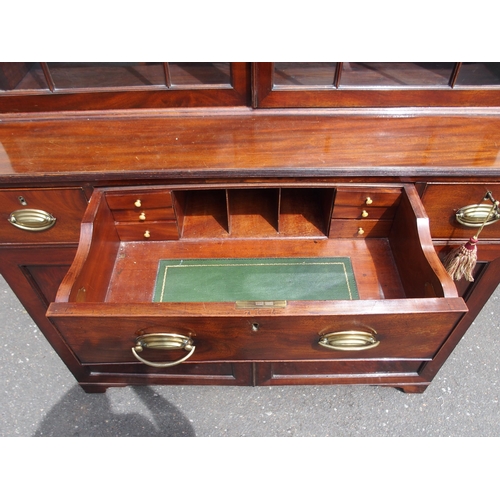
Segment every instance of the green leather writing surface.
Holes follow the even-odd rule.
[[[153,301],[158,302],[216,302],[298,300],[347,300],[359,298],[350,260],[347,256],[335,258],[280,258],[258,259],[204,259],[160,260]]]

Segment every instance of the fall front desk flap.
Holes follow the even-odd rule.
[[[347,300],[359,298],[350,258],[346,257],[334,258],[276,258],[254,259],[194,259],[160,260],[153,299],[156,302],[229,302],[248,301],[257,303],[296,300]]]

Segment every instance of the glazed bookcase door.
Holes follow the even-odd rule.
[[[311,108],[326,107],[338,108],[357,107],[404,107],[423,106],[427,107],[450,106],[500,106],[500,63],[454,63],[450,62],[436,63],[375,63],[349,62],[313,63],[274,63],[253,63],[253,106],[259,108],[294,107],[307,107]]]
[[[217,63],[164,63],[160,62],[146,63],[128,63],[0,63],[0,112],[60,111],[153,108],[227,106],[237,106],[248,105],[250,100],[250,63]]]

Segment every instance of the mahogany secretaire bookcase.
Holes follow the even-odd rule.
[[[346,63],[0,63],[0,272],[85,391],[96,392],[130,384],[198,384],[241,385],[305,384],[370,384],[397,387],[408,392],[423,392],[500,282],[500,215],[496,201],[500,196],[500,63]],[[445,256],[480,231],[473,281],[451,279],[442,263]]]

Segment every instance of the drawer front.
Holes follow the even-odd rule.
[[[152,221],[175,220],[175,215],[172,206],[168,208],[158,208],[142,209],[140,208],[132,210],[115,210],[112,212],[114,220],[117,222],[137,222]]]
[[[364,238],[368,237],[379,238],[388,236],[392,226],[392,220],[373,220],[369,219],[355,220],[348,220],[336,219],[331,221],[329,237],[332,238]]]
[[[117,223],[115,226],[121,241],[157,241],[178,240],[179,236],[176,220],[172,221],[151,222],[147,221],[136,223]]]
[[[430,228],[432,237],[438,239],[446,239],[450,238],[467,239],[474,235],[478,228],[464,226],[457,221],[456,214],[459,209],[470,205],[483,204],[491,206],[491,202],[483,199],[486,193],[491,190],[494,199],[500,199],[500,184],[437,184],[428,184],[422,198],[422,202],[430,220]],[[500,238],[500,220],[484,227],[480,234],[480,239],[493,239]]]
[[[159,191],[140,191],[113,193],[107,193],[106,198],[108,205],[112,211],[114,220],[118,222],[134,222],[175,220],[175,214],[172,201],[171,191],[167,190],[161,190]]]
[[[121,315],[98,315],[93,305],[94,314],[84,315],[70,313],[65,307],[52,304],[48,315],[81,361],[87,363],[129,362],[137,360],[131,351],[140,335],[155,333],[178,333],[192,338],[195,348],[189,361],[226,361],[261,360],[265,361],[392,358],[429,360],[435,354],[462,313],[458,311],[422,311],[418,313],[367,314],[328,316],[283,316],[278,318],[270,316],[249,315],[228,317],[165,317],[160,306],[155,317],[125,315],[125,309]],[[337,350],[324,345],[320,340],[329,333],[348,332],[352,338],[352,331],[360,332],[374,339],[378,344],[368,343],[369,347],[362,350]],[[175,350],[145,349],[139,355],[148,361],[159,362],[170,362],[183,358],[187,353],[181,349]]]
[[[397,205],[401,195],[401,190],[392,188],[373,188],[367,187],[366,189],[352,188],[343,188],[338,188],[335,198],[334,217],[335,215],[335,209],[342,206],[361,207],[365,208],[390,207]]]
[[[392,219],[395,213],[396,207],[371,207],[365,206],[361,207],[357,206],[353,207],[347,206],[336,206],[333,215],[333,219],[354,219],[358,220],[369,219]]]
[[[0,191],[0,243],[32,243],[69,242],[78,242],[82,217],[87,207],[87,200],[82,189],[78,188],[69,188],[65,189],[34,189],[30,190],[12,189]]]
[[[107,203],[111,210],[124,210],[141,211],[161,208],[164,209],[170,209],[173,215],[173,207],[171,191],[167,190],[162,190],[158,191],[140,191],[112,193],[107,193],[106,196]]]

